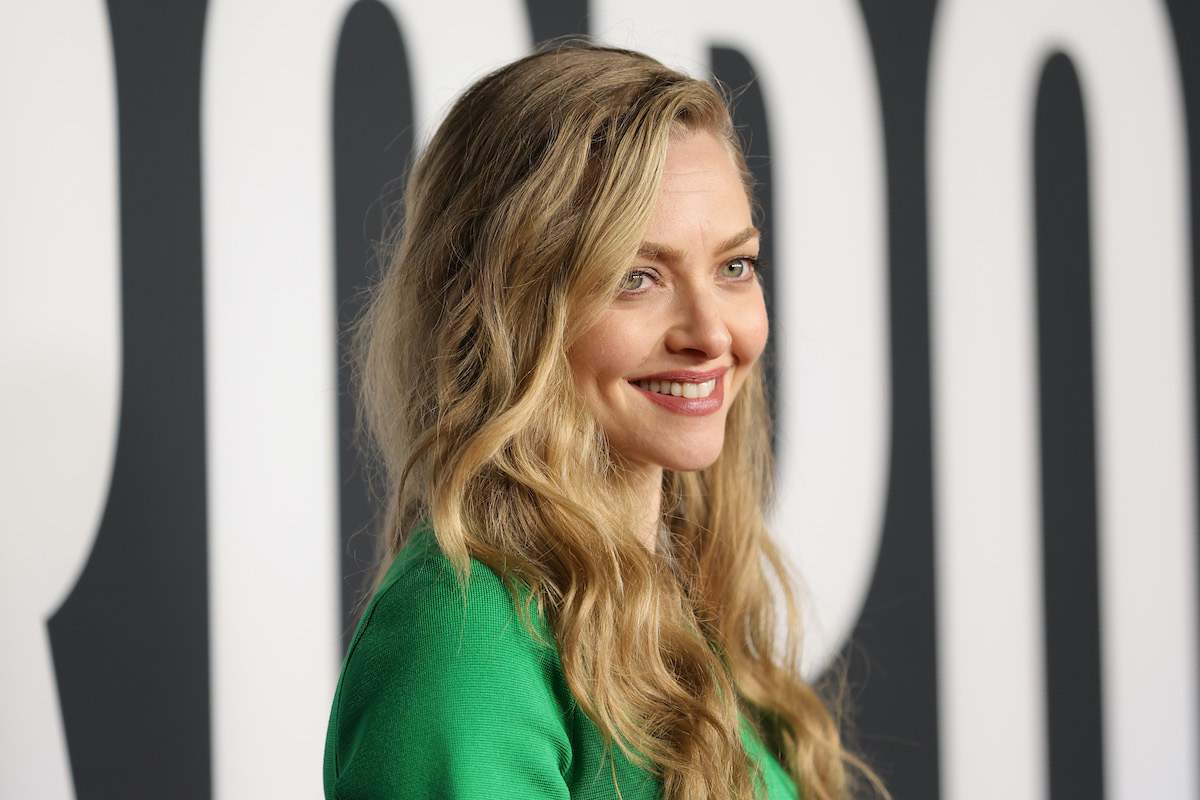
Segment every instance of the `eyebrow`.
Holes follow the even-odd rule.
[[[679,262],[685,259],[686,253],[676,248],[664,244],[646,241],[642,243],[638,251],[638,257],[647,258],[669,262]],[[715,253],[724,253],[735,249],[749,241],[761,237],[761,232],[756,228],[751,226],[721,242],[715,249]]]

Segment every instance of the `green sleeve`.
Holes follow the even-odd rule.
[[[414,559],[392,571],[365,614],[346,659],[331,716],[325,756],[325,792],[328,800],[516,798],[537,800],[570,796],[563,777],[571,767],[570,727],[575,707],[562,678],[554,646],[536,642],[526,630],[503,583],[488,568],[473,562],[466,598],[446,558],[438,554]]]

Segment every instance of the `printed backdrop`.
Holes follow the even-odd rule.
[[[371,247],[395,212],[401,176],[458,89],[551,36],[577,35],[637,48],[730,87],[760,192],[770,307],[781,499],[773,523],[806,582],[806,667],[815,679],[837,662],[847,664],[860,745],[900,800],[1200,799],[1200,620],[1197,613],[1196,173],[1200,148],[1200,7],[1185,0],[745,0],[733,5],[712,0],[176,0],[0,0],[0,738],[0,796],[7,798],[319,798],[324,730],[340,660],[371,565],[373,507],[353,443],[343,333],[377,267]]]

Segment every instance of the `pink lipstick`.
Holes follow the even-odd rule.
[[[722,368],[700,372],[683,370],[666,372],[641,377],[628,381],[632,386],[653,403],[674,413],[689,416],[701,416],[714,413],[723,406],[724,386],[723,376],[727,368]]]

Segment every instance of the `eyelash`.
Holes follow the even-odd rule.
[[[738,256],[722,262],[721,269],[737,262],[745,262],[749,269],[750,275],[732,279],[736,281],[745,280],[758,274],[767,265],[759,257],[749,256]],[[637,277],[649,278],[653,280],[657,279],[658,272],[648,268],[635,268],[626,274],[626,279]],[[621,289],[621,294],[627,294],[639,291],[639,289]]]

